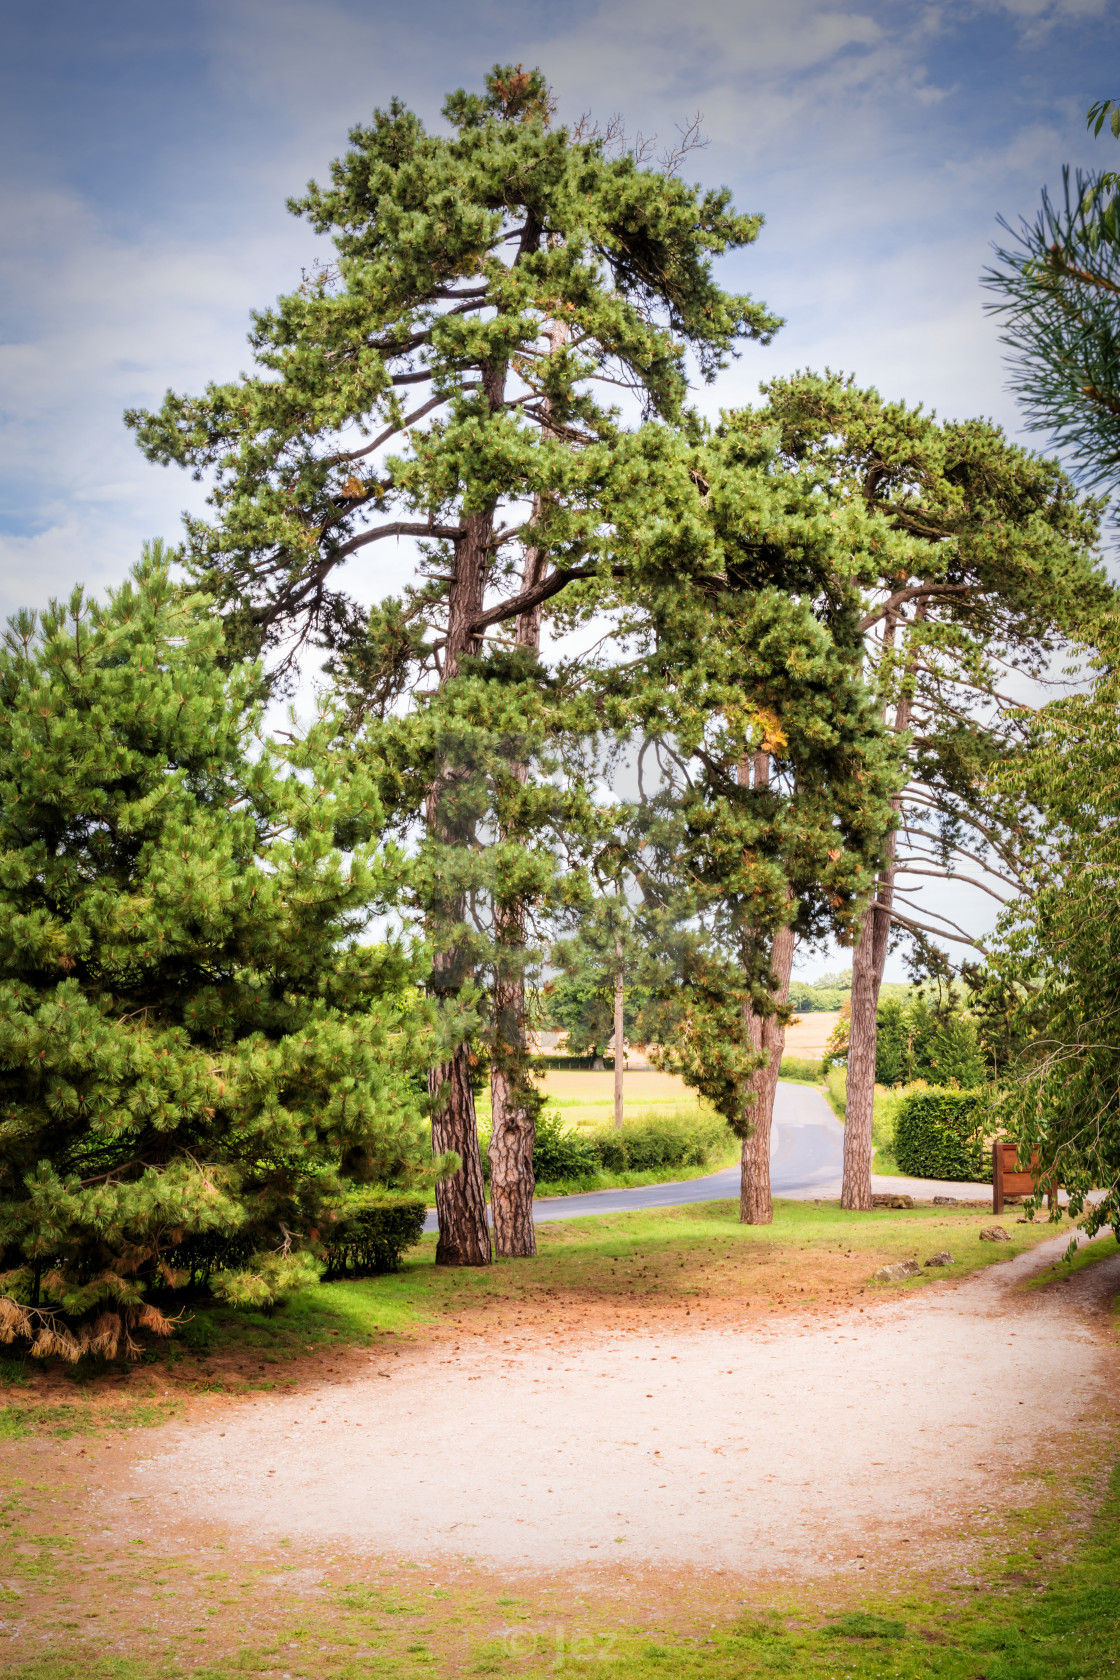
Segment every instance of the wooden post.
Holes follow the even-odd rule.
[[[1004,1201],[1003,1180],[1003,1144],[997,1139],[992,1146],[993,1215],[1002,1214]]]

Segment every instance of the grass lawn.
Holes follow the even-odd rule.
[[[1007,1258],[1070,1225],[1019,1224],[1013,1211],[1000,1220],[1012,1240],[998,1244],[978,1241],[980,1228],[993,1222],[989,1211],[924,1207],[849,1214],[833,1203],[777,1202],[772,1226],[740,1226],[737,1202],[720,1202],[560,1221],[539,1227],[536,1261],[500,1261],[484,1269],[454,1270],[434,1266],[435,1237],[426,1236],[398,1274],[305,1289],[271,1312],[240,1312],[208,1301],[189,1304],[175,1338],[152,1347],[144,1360],[132,1368],[98,1366],[96,1362],[44,1370],[35,1360],[0,1359],[0,1438],[38,1432],[72,1435],[162,1422],[180,1408],[184,1394],[266,1391],[295,1385],[372,1344],[447,1334],[486,1335],[493,1326],[547,1324],[558,1316],[589,1326],[632,1322],[653,1315],[682,1325],[799,1312],[830,1312],[885,1292],[923,1288]],[[883,1263],[912,1257],[922,1261],[943,1248],[954,1254],[955,1265],[901,1283],[873,1285],[870,1275]]]

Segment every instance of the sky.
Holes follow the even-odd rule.
[[[542,0],[481,4],[471,0],[178,0],[174,6],[119,0],[60,0],[48,10],[1,1],[0,26],[0,614],[40,605],[80,581],[97,590],[122,578],[146,537],[178,538],[182,510],[201,507],[206,487],[143,460],[120,419],[125,406],[156,406],[168,387],[188,392],[246,369],[249,313],[289,290],[324,247],[284,205],[344,147],[348,128],[397,95],[435,129],[447,90],[477,86],[495,60],[541,66],[557,94],[559,120],[620,114],[629,130],[668,139],[698,111],[711,144],[685,161],[686,177],[731,187],[737,208],[765,214],[759,242],[719,265],[722,283],[764,300],[788,322],[769,347],[751,346],[699,401],[709,411],[755,400],[760,381],[799,368],[829,366],[948,418],[984,414],[1023,438],[979,282],[1001,215],[1033,214],[1042,184],[1059,182],[1061,165],[1118,167],[1120,146],[1086,134],[1087,106],[1120,90],[1107,79],[1120,47],[1120,0],[851,0]],[[399,584],[387,571],[377,594]]]

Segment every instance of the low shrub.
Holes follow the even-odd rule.
[[[669,1167],[703,1166],[727,1140],[729,1130],[723,1118],[712,1115],[692,1118],[685,1120],[667,1116],[646,1118],[625,1123],[621,1129],[603,1130],[590,1139],[597,1150],[602,1169],[609,1172],[636,1171],[654,1171]]]
[[[927,1088],[911,1091],[899,1105],[894,1126],[894,1157],[903,1175],[953,1181],[990,1182],[991,1164],[985,1136],[990,1126],[989,1103],[985,1091]]]
[[[423,1198],[390,1198],[375,1192],[357,1192],[348,1199],[323,1243],[326,1257],[325,1282],[345,1277],[371,1276],[399,1270],[406,1250],[419,1242],[424,1227],[426,1204]]]
[[[846,1081],[847,1069],[845,1064],[830,1062],[825,1074],[826,1086],[826,1095],[838,1118],[843,1121],[846,1115]]]
[[[825,1061],[791,1056],[783,1056],[780,1064],[779,1079],[817,1084],[825,1077]]]
[[[534,1173],[537,1181],[554,1181],[591,1176],[599,1172],[602,1164],[597,1150],[589,1139],[564,1127],[557,1111],[545,1111],[538,1118],[534,1151]]]
[[[621,1129],[607,1128],[586,1135],[564,1128],[557,1112],[547,1112],[538,1123],[534,1163],[537,1183],[595,1179],[601,1173],[652,1172],[705,1165],[725,1149],[732,1137],[725,1121],[717,1115],[699,1115],[685,1120],[670,1116],[650,1116],[626,1122]]]

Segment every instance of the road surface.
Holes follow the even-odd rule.
[[[810,1085],[780,1082],[777,1087],[771,1143],[771,1184],[774,1195],[794,1199],[839,1195],[843,1168],[843,1129],[823,1095]],[[534,1223],[598,1214],[683,1205],[739,1197],[741,1168],[737,1165],[700,1178],[628,1189],[605,1190],[535,1201]],[[897,1191],[925,1196],[945,1194],[969,1200],[990,1195],[990,1187],[874,1176],[874,1191]],[[438,1230],[435,1212],[428,1214],[425,1230]]]

